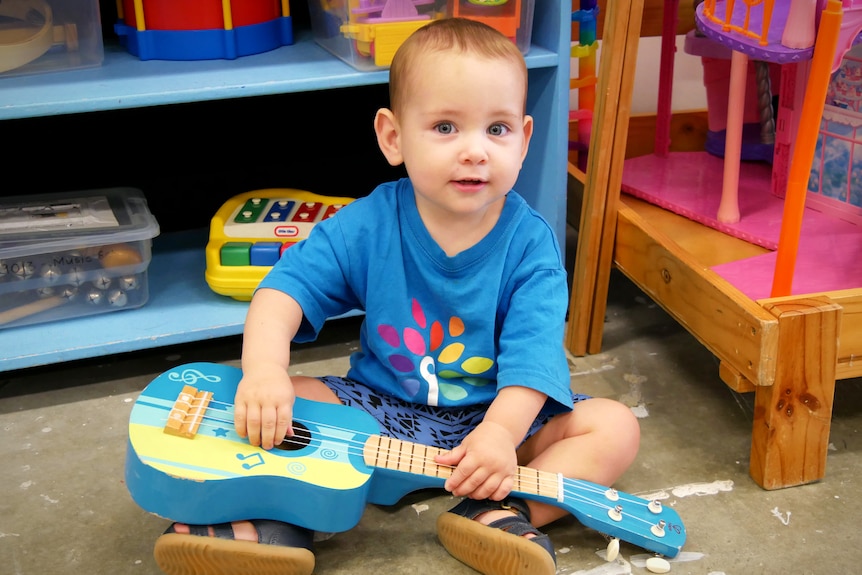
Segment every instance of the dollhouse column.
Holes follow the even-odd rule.
[[[717,218],[721,223],[737,223],[740,218],[738,203],[738,191],[742,138],[745,103],[745,97],[748,63],[748,57],[744,53],[734,50],[731,57],[730,84],[729,89],[723,179],[721,201],[718,209]]]

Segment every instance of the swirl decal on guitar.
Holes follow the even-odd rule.
[[[318,454],[321,458],[330,460],[334,460],[339,456],[339,452],[331,448],[326,449],[321,449]]]

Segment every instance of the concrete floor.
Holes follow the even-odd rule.
[[[862,557],[858,524],[862,511],[859,486],[862,463],[862,381],[852,380],[838,383],[826,477],[816,484],[775,491],[764,491],[748,477],[752,397],[731,392],[718,378],[718,363],[703,347],[620,274],[612,278],[603,349],[599,355],[571,359],[572,385],[578,391],[625,400],[641,415],[642,446],[637,460],[616,487],[646,497],[658,493],[681,514],[689,535],[681,557],[671,563],[673,574],[846,574],[858,572]],[[153,543],[169,522],[145,513],[130,499],[123,480],[128,414],[139,391],[157,374],[183,362],[203,360],[236,364],[240,349],[238,337],[0,375],[0,490],[0,574],[49,575],[64,573],[99,575],[158,575],[152,555]],[[318,545],[316,574],[323,575],[474,573],[449,556],[434,538],[435,517],[454,503],[444,492],[426,491],[411,495],[392,508],[370,507],[357,527]],[[599,553],[605,546],[604,538],[569,518],[547,527],[557,549],[559,574],[646,574],[643,550],[623,542],[618,562],[606,564]],[[328,323],[321,341],[294,352],[294,370],[308,374],[344,373],[347,354],[355,348],[356,320]]]

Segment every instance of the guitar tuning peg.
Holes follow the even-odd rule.
[[[613,520],[618,522],[622,520],[622,505],[618,505],[608,510],[608,516]]]
[[[664,528],[666,524],[665,520],[662,519],[656,524],[651,527],[650,531],[658,537],[664,537],[665,533],[665,529]]]
[[[670,571],[670,563],[666,560],[661,557],[656,556],[650,558],[646,560],[646,569],[652,573],[660,573],[658,574],[667,573]]]
[[[652,513],[657,514],[661,513],[662,509],[662,505],[660,501],[656,500],[651,500],[648,504],[648,508]]]
[[[619,495],[617,490],[613,488],[609,488],[605,491],[605,495],[608,500],[613,501],[618,501],[619,499]]]
[[[606,551],[606,559],[608,562],[612,562],[616,560],[619,554],[620,546],[620,539],[614,537],[609,540]]]

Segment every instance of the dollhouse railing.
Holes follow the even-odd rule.
[[[731,20],[735,5],[735,0],[728,0],[725,4],[725,13],[723,19],[715,14],[717,0],[704,0],[703,15],[715,23],[722,26],[724,32],[732,31],[757,40],[761,46],[766,46],[773,10],[774,0],[741,0],[745,5],[745,16],[742,25],[731,24]],[[751,30],[751,22],[752,8],[762,7],[761,29],[759,33]]]

